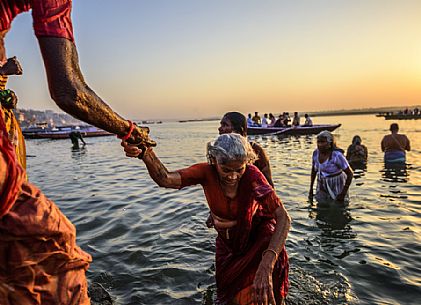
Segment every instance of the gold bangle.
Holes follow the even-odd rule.
[[[264,250],[262,254],[262,259],[263,257],[267,252],[271,252],[275,255],[275,259],[279,258],[278,257],[278,253],[273,249],[269,248],[265,250]]]

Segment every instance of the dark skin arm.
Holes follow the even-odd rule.
[[[74,43],[68,39],[52,37],[39,37],[38,39],[46,71],[51,97],[62,110],[83,121],[120,136],[124,136],[128,133],[130,125],[128,121],[124,119],[112,110],[86,83],[80,70],[77,51]],[[128,141],[131,143],[137,143],[146,146],[154,146],[155,142],[148,137],[148,129],[136,127]]]
[[[78,136],[81,141],[85,146],[86,144],[86,143],[83,138],[81,134],[80,135],[80,132]]]
[[[337,195],[336,200],[340,201],[344,201],[344,199],[347,193],[350,186],[351,182],[353,178],[353,172],[350,167],[349,167],[344,170],[345,174],[346,172],[347,178],[345,184],[341,193]]]
[[[291,220],[286,210],[283,205],[282,205],[275,210],[274,215],[276,219],[276,223],[275,230],[271,238],[268,248],[275,251],[277,255],[271,251],[264,252],[262,259],[257,270],[253,284],[255,300],[256,303],[264,305],[271,304],[276,304],[273,289],[272,273],[279,254],[282,250],[285,244],[286,240],[291,224]]]
[[[160,187],[179,189],[182,183],[181,179],[181,175],[177,172],[169,172],[159,159],[155,153],[152,148],[148,148],[145,152],[142,159],[146,166],[150,176]],[[132,145],[122,140],[121,144],[124,148],[126,156],[135,158],[139,156],[142,152],[136,145]]]
[[[314,168],[314,166],[312,166],[311,175],[310,188],[308,197],[311,203],[313,200],[313,194],[314,182],[317,175],[317,173]]]
[[[22,68],[16,57],[11,57],[13,58],[8,58],[6,63],[2,66],[0,68],[0,75],[21,75],[23,72]]]

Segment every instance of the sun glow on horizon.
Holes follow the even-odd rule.
[[[93,0],[88,2],[74,1],[73,16],[76,40],[82,69],[88,84],[118,112],[139,117],[155,117],[205,116],[230,110],[251,111],[258,105],[261,110],[286,111],[309,111],[421,104],[421,1],[387,2],[374,0],[367,2],[342,1],[327,4],[323,1],[285,2],[227,2],[217,0],[211,3],[189,1],[163,6],[150,2],[134,2],[130,12],[111,2]],[[41,59],[31,27],[32,19],[29,13],[17,17],[7,38],[8,56],[16,55],[21,59],[25,73],[22,77],[11,77],[9,84],[18,92],[23,107],[38,109],[54,107],[54,103],[50,100]],[[109,19],[118,21],[109,29]],[[93,13],[97,22],[92,22]],[[99,4],[102,12],[97,13]]]

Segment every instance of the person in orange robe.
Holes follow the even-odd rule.
[[[80,249],[76,243],[76,231],[74,225],[60,212],[59,208],[34,185],[26,181],[24,144],[20,129],[11,110],[2,105],[0,109],[0,305],[58,305],[85,305],[90,304],[85,273],[91,261],[91,256]],[[6,85],[8,75],[22,73],[16,60],[6,58],[5,38],[15,17],[19,14],[32,9],[33,23],[35,32],[44,62],[51,97],[60,108],[75,117],[143,147],[157,145],[148,137],[148,129],[139,127],[114,112],[86,83],[80,69],[77,51],[74,41],[71,17],[70,18],[72,0],[0,0],[0,84]]]

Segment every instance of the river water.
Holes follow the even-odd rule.
[[[311,205],[307,200],[312,152],[316,146],[316,136],[287,137],[267,136],[250,137],[265,148],[270,158],[276,190],[294,221],[286,245],[291,261],[289,304],[420,304],[421,296],[421,121],[399,121],[400,131],[410,137],[412,149],[407,155],[407,166],[395,169],[385,168],[380,143],[391,122],[371,115],[359,116],[337,116],[314,118],[314,123],[343,123],[334,133],[340,147],[346,149],[355,134],[360,135],[369,151],[368,166],[365,171],[356,171],[350,190],[350,203],[348,207]],[[178,191],[158,188],[150,179],[142,162],[124,157],[118,140],[113,137],[87,138],[88,145],[83,149],[72,151],[70,140],[27,140],[29,179],[43,190],[53,200],[77,227],[79,245],[94,257],[88,274],[89,280],[101,283],[115,299],[117,304],[212,304],[215,293],[214,272],[215,232],[204,226],[208,213],[201,187],[191,187]],[[155,150],[169,170],[174,170],[199,162],[205,162],[205,143],[217,136],[218,121],[182,123],[175,122],[151,125],[151,136],[160,144]]]

